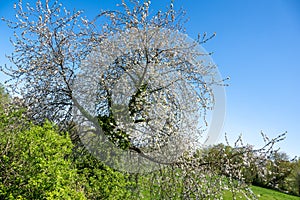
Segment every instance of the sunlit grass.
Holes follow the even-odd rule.
[[[258,198],[260,200],[300,200],[300,197],[290,195],[286,194],[273,190],[259,187],[255,186],[252,186],[251,188],[252,190]],[[232,194],[228,191],[226,191],[224,195],[224,200],[232,200]],[[242,195],[237,195],[237,199],[246,200],[245,196],[240,198],[238,197]]]

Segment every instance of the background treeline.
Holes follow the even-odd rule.
[[[286,153],[277,151],[272,151],[270,155],[268,155],[267,159],[262,160],[261,155],[257,153],[249,145],[249,150],[246,158],[239,148],[234,148],[223,144],[219,144],[202,151],[201,152],[207,160],[212,159],[209,157],[219,155],[219,159],[224,159],[224,157],[234,157],[233,161],[236,162],[236,166],[243,165],[242,170],[238,173],[242,173],[242,176],[233,174],[229,174],[224,167],[220,166],[219,170],[221,174],[228,176],[234,176],[238,180],[250,184],[267,188],[278,190],[287,193],[300,196],[300,159],[296,158],[290,159]],[[217,153],[223,151],[223,154]],[[241,179],[238,177],[244,177]]]

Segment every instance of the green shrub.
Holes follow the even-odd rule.
[[[71,161],[67,160],[66,156],[70,154],[73,146],[68,136],[69,135],[60,135],[50,123],[46,122],[43,126],[30,125],[29,129],[18,132],[0,129],[0,148],[1,152],[0,157],[1,162],[0,167],[0,177],[1,181],[0,190],[0,199],[84,199],[84,195],[82,190],[76,186],[76,169],[73,168]],[[0,123],[2,128],[7,126],[8,120],[3,119],[3,115]],[[11,115],[6,116],[10,117]]]

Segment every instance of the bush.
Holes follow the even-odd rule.
[[[31,125],[27,130],[23,130],[19,132],[5,130],[3,129],[9,125],[9,122],[2,114],[0,124],[0,155],[1,164],[0,162],[0,199],[84,199],[84,195],[82,190],[76,186],[76,171],[69,160],[65,159],[67,155],[71,153],[73,146],[68,136],[69,135],[60,135],[52,126],[48,121],[42,126]],[[17,114],[13,113],[5,116],[8,118]]]
[[[132,199],[131,197],[132,193],[131,193],[133,185],[130,179],[129,174],[122,172],[117,171],[105,165],[100,161],[94,157],[88,152],[82,148],[74,149],[72,158],[74,167],[76,167],[78,176],[78,180],[82,186],[87,199]]]

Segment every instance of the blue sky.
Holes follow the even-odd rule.
[[[210,34],[216,32],[218,36],[203,46],[209,51],[214,51],[213,58],[223,77],[231,76],[226,89],[227,102],[226,109],[226,117],[220,141],[223,141],[225,131],[228,135],[231,142],[242,133],[244,140],[259,147],[262,143],[260,135],[261,130],[272,138],[286,131],[288,132],[287,139],[280,143],[281,150],[286,152],[291,156],[300,156],[300,141],[299,137],[300,131],[300,77],[300,1],[296,0],[197,0],[182,1],[176,0],[175,8],[183,7],[187,11],[187,15],[190,19],[186,26],[187,32],[191,37],[196,37],[198,33],[206,32]],[[101,9],[113,9],[119,1],[115,0],[107,1],[94,0],[76,1],[61,0],[63,4],[70,9],[76,8],[85,10],[86,15],[91,19]],[[10,53],[12,49],[9,42],[12,33],[2,21],[0,27],[0,65],[8,63],[4,55]],[[11,17],[13,13],[13,1],[0,0],[0,17]],[[169,1],[163,0],[152,0],[151,10],[154,12],[159,9],[164,9]],[[0,73],[0,82],[4,81],[5,77]]]

